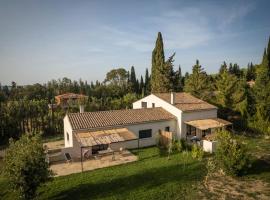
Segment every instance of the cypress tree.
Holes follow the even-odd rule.
[[[150,93],[151,86],[150,85],[150,78],[148,70],[148,68],[146,68],[145,77],[145,84],[144,91],[145,89],[144,94],[146,95]]]
[[[131,92],[137,92],[138,88],[136,76],[135,69],[133,65],[131,68],[130,78],[131,88]]]
[[[246,80],[249,81],[257,79],[256,78],[256,74],[255,67],[251,61],[250,65],[249,63],[247,67]]]
[[[157,38],[155,47],[152,53],[152,64],[151,83],[151,89],[152,93],[157,92],[161,92],[162,88],[161,87],[162,82],[161,81],[161,77],[163,72],[163,68],[165,63],[164,49],[163,45],[163,41],[161,32],[158,32],[158,36]]]

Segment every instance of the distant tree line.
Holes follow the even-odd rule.
[[[9,137],[18,138],[25,132],[39,132],[46,136],[47,135],[62,134],[63,128],[63,118],[66,112],[79,112],[78,105],[71,105],[65,110],[59,107],[53,109],[49,109],[48,105],[55,103],[54,97],[57,95],[70,92],[84,94],[89,97],[85,105],[85,111],[94,111],[131,108],[132,102],[152,93],[167,92],[180,92],[185,91],[197,97],[205,100],[219,107],[219,116],[225,118],[234,122],[236,128],[249,129],[259,132],[266,133],[270,132],[269,120],[270,112],[270,41],[264,52],[263,58],[261,64],[255,65],[250,62],[246,68],[240,68],[238,64],[232,64],[222,63],[217,74],[207,74],[198,59],[195,63],[190,74],[187,71],[183,77],[180,65],[175,69],[174,64],[175,52],[165,60],[165,57],[162,34],[158,33],[155,47],[152,53],[152,60],[151,75],[146,68],[144,76],[137,76],[133,65],[129,71],[123,68],[117,68],[113,69],[107,73],[105,79],[101,82],[73,81],[67,78],[52,80],[44,84],[36,84],[24,86],[19,86],[13,81],[10,86],[0,86],[0,143],[6,143]]]

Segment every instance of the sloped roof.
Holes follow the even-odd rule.
[[[71,124],[73,130],[80,130],[95,129],[108,127],[125,125],[142,123],[154,121],[158,121],[176,119],[173,115],[161,108],[146,108],[142,109],[132,109],[122,110],[100,111],[96,112],[74,113],[70,113],[67,115]]]
[[[218,118],[214,118],[210,119],[205,119],[195,120],[184,122],[187,124],[197,128],[201,130],[206,130],[210,128],[217,128],[227,126],[232,124],[231,122]]]
[[[175,93],[175,102],[174,106],[183,111],[192,111],[201,110],[216,109],[217,107],[206,102],[191,95],[187,93],[183,92],[179,93]],[[154,93],[154,95],[165,101],[169,103],[171,102],[171,93]]]
[[[86,95],[71,93],[66,93],[64,94],[63,94],[55,96],[55,98],[61,99],[65,99],[78,98],[87,98],[87,96]]]
[[[77,139],[82,145],[83,146],[87,147],[88,146],[93,146],[103,144],[109,144],[113,143],[126,141],[133,140],[137,139],[137,136],[126,128],[119,128],[115,129],[105,130],[96,131],[84,132],[76,133],[75,135]]]

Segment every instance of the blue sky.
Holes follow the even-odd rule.
[[[261,61],[263,50],[267,43],[270,32],[270,1],[264,1],[186,1],[145,1],[141,0],[135,1],[105,1],[101,0],[95,1],[48,0],[44,1],[38,0],[31,1],[25,0],[0,0],[0,83],[7,84],[14,80],[19,84],[44,83],[54,78],[67,77],[77,80],[81,78],[88,81],[103,80],[106,73],[113,68],[122,67],[129,69],[134,64],[137,74],[144,74],[146,67],[151,67],[151,53],[154,46],[158,31],[162,31],[166,58],[176,51],[175,66],[181,65],[183,73],[190,70],[198,58],[202,65],[208,73],[216,73],[222,61],[235,62],[242,66],[246,66],[248,62],[257,63]]]

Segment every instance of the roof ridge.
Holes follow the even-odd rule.
[[[161,110],[161,109],[167,112],[169,111],[167,111],[161,107],[155,107],[153,108],[145,108],[135,109],[129,108],[131,109],[126,109],[110,110],[106,110],[96,111],[92,111],[80,113],[81,112],[71,113],[67,113],[67,115],[73,115],[80,114],[95,113],[102,113],[109,112],[124,111],[130,111],[145,110],[152,110],[156,109],[157,110]]]

